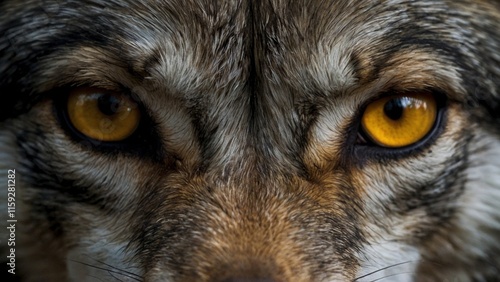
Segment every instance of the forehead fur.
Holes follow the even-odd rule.
[[[78,6],[68,2],[47,1],[30,1],[30,6],[4,0],[2,8],[9,17],[0,17],[3,36],[0,41],[3,50],[1,59],[2,87],[19,86],[12,83],[40,84],[41,66],[33,65],[35,59],[47,64],[42,58],[47,57],[55,64],[54,53],[68,51],[77,42],[86,42],[90,47],[101,48],[114,55],[121,66],[133,74],[159,80],[164,84],[184,89],[203,87],[203,81],[206,85],[222,87],[232,84],[243,84],[255,79],[264,83],[289,83],[295,88],[323,92],[333,92],[345,89],[364,79],[376,78],[384,68],[384,62],[408,48],[439,55],[442,62],[459,71],[458,79],[462,79],[466,72],[477,69],[478,56],[487,56],[488,52],[474,53],[477,47],[491,51],[498,46],[484,40],[492,35],[484,33],[497,28],[494,21],[479,22],[456,9],[464,4],[459,1],[312,1],[306,4],[301,1],[139,1],[79,1]],[[492,9],[491,4],[478,2],[474,5],[467,4],[467,10],[473,10],[475,14],[484,14],[483,10]],[[32,77],[18,80],[12,78],[26,72],[29,64]],[[191,80],[174,81],[180,72]],[[484,85],[496,94],[494,85],[485,80]],[[177,68],[184,63],[193,73]],[[113,42],[124,42],[126,48],[120,48]],[[17,91],[26,92],[29,88],[23,85]],[[498,61],[497,57],[491,54],[489,60]],[[485,35],[471,37],[471,32]],[[460,61],[451,61],[459,55]],[[487,74],[486,69],[478,74]]]
[[[116,89],[127,88],[150,108],[182,103],[187,106],[192,119],[202,120],[197,126],[200,143],[210,139],[215,150],[204,148],[204,159],[215,157],[222,163],[231,161],[228,156],[243,151],[235,145],[249,142],[248,134],[269,140],[269,145],[281,143],[278,150],[265,146],[259,149],[266,158],[285,160],[303,147],[308,125],[314,122],[318,105],[333,105],[338,97],[353,96],[357,102],[351,111],[368,99],[388,91],[405,91],[431,88],[446,93],[451,99],[467,103],[473,114],[494,124],[499,117],[498,82],[500,59],[496,54],[500,44],[494,31],[499,29],[497,20],[479,21],[480,16],[492,17],[484,11],[494,10],[493,4],[482,1],[471,5],[464,1],[310,1],[306,4],[302,1],[108,1],[86,0],[77,3],[51,0],[39,1],[34,0],[23,6],[14,1],[4,1],[0,7],[7,12],[0,16],[0,92],[5,93],[0,120],[27,110],[45,93],[61,87],[88,85]],[[226,127],[239,131],[240,141],[221,137],[229,132],[216,129],[219,124],[227,122],[226,116],[235,118]],[[254,124],[247,130],[238,126],[249,122]],[[284,170],[293,170],[298,164],[291,164]],[[479,62],[492,62],[486,65]]]

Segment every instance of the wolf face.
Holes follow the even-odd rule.
[[[10,170],[15,170],[15,276],[5,270],[2,275],[24,281],[491,281],[500,276],[500,6],[498,1],[405,0],[383,1],[288,1],[74,0],[5,0],[0,3],[0,133],[1,184],[7,186]],[[2,255],[7,264],[9,252],[8,193],[1,193]]]

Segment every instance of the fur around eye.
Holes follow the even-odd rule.
[[[500,0],[414,0],[392,1],[356,0],[265,1],[129,0],[0,0],[0,181],[2,185],[0,247],[3,281],[93,282],[97,281],[200,282],[244,281],[297,282],[500,281]]]

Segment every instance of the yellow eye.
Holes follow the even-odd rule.
[[[434,96],[428,93],[419,93],[417,94],[408,94],[385,97],[375,101],[368,105],[363,114],[361,123],[364,131],[369,138],[375,143],[381,146],[394,148],[408,146],[417,142],[423,138],[433,129],[437,116],[438,109],[436,100]]]
[[[135,132],[140,122],[140,111],[137,104],[126,96],[118,93],[96,88],[81,88],[70,93],[67,104],[67,111],[69,119],[75,129],[90,138],[101,141],[108,142],[113,142],[120,141],[125,139]]]

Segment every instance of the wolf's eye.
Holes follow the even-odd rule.
[[[67,115],[73,127],[81,133],[90,138],[101,141],[108,142],[112,142],[121,141],[133,134],[138,127],[141,116],[140,111],[137,104],[128,97],[119,93],[104,90],[95,88],[80,88],[71,92],[67,101]]]
[[[368,105],[363,114],[361,122],[362,128],[367,137],[376,144],[384,147],[397,148],[411,145],[423,139],[433,128],[437,118],[438,109],[436,99],[432,94],[426,93],[421,93],[417,94],[407,94],[384,97],[373,102]]]

